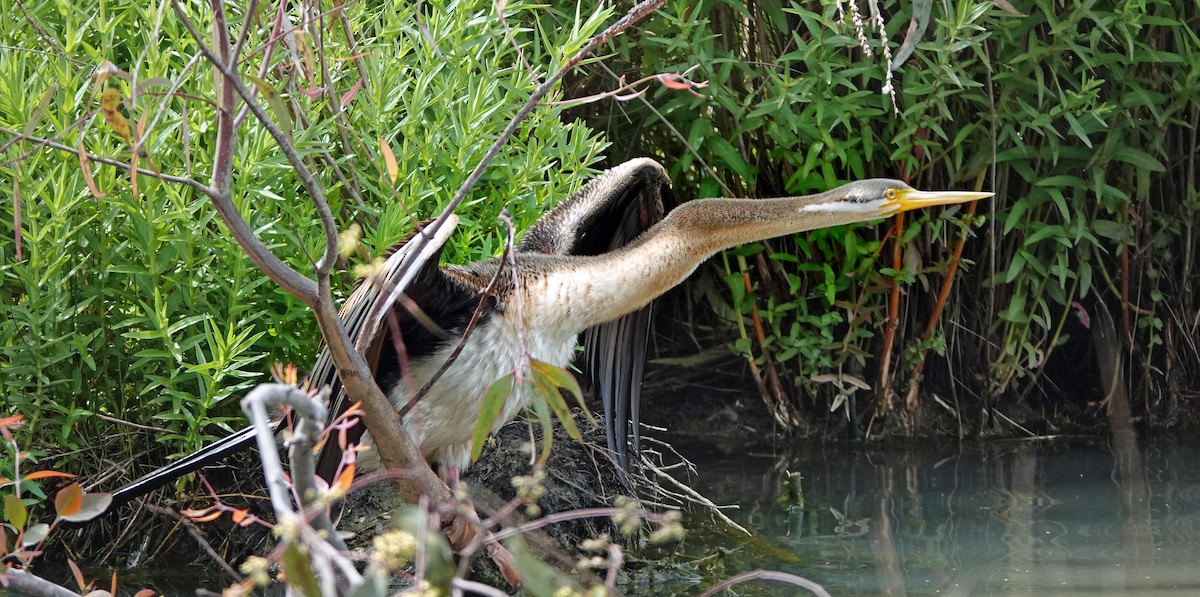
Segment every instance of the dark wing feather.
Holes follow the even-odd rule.
[[[351,340],[363,353],[376,381],[386,394],[400,381],[399,359],[386,317],[390,311],[396,318],[408,359],[417,359],[433,353],[465,327],[479,300],[479,289],[472,288],[447,275],[438,263],[443,247],[458,220],[454,219],[438,230],[421,251],[422,265],[412,273],[401,272],[400,266],[415,249],[416,243],[411,239],[388,257],[375,283],[362,283],[345,303],[340,314]],[[323,347],[309,378],[313,387],[330,387],[329,423],[341,415],[350,406],[327,347]],[[323,447],[317,461],[316,473],[327,480],[332,480],[342,456],[338,442],[331,437]],[[401,293],[421,310],[421,315],[440,329],[432,329],[398,303]],[[347,444],[358,444],[366,427],[360,423],[347,431]]]
[[[664,217],[664,200],[670,200],[669,180],[662,167],[651,159],[641,159],[627,162],[605,172],[539,219],[527,232],[517,251],[564,255],[600,255],[632,242]],[[622,467],[628,468],[631,428],[633,451],[637,452],[640,442],[640,394],[653,306],[649,306],[621,318],[586,330],[582,340],[585,350],[583,369],[588,383],[600,396],[603,407],[608,447]]]

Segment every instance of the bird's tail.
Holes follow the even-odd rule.
[[[232,454],[246,449],[255,443],[254,428],[247,428],[205,447],[182,459],[148,474],[113,493],[113,499],[109,508],[110,512],[130,501],[163,487],[185,475],[217,462]]]

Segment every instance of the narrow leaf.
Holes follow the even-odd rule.
[[[88,187],[94,198],[101,199],[106,197],[106,194],[101,192],[96,185],[92,172],[87,154],[81,137],[79,144],[77,154],[80,162],[81,170]]]
[[[547,377],[534,369],[533,374],[533,384],[535,392],[534,401],[541,400],[545,402],[563,424],[564,429],[570,437],[577,440],[581,439],[581,434],[575,423],[568,407],[557,387],[551,384]]]
[[[58,89],[58,84],[54,83],[50,87],[43,95],[38,104],[38,105],[23,129],[23,134],[27,136],[32,134],[42,119],[52,100],[54,95]]]
[[[472,439],[472,461],[477,460],[482,451],[486,439],[503,406],[511,394],[513,387],[514,373],[509,373],[493,383],[486,393],[483,402]]]
[[[398,176],[398,165],[394,154],[386,140],[382,136],[379,140],[379,145],[384,158],[385,166],[387,173],[392,184],[394,185]]]
[[[68,558],[67,562],[75,581],[80,589],[82,591],[86,590],[86,583],[82,573],[72,559]]]
[[[260,93],[265,99],[281,129],[288,133],[290,137],[294,129],[294,123],[289,111],[278,91],[266,81],[260,78],[250,75],[244,75],[254,82]]]
[[[364,78],[360,77],[355,83],[341,98],[339,102],[339,106],[342,110],[351,102],[360,90],[364,82]]]

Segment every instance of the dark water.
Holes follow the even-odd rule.
[[[1127,451],[1126,466],[1119,466],[1107,438],[1046,441],[1000,441],[980,446],[928,445],[910,449],[817,448],[790,454],[723,454],[697,449],[684,453],[700,465],[694,486],[717,503],[741,505],[727,514],[756,534],[751,539],[736,534],[702,514],[686,522],[691,532],[683,545],[674,548],[682,564],[679,578],[662,582],[640,577],[631,594],[693,594],[723,578],[758,568],[781,570],[816,581],[834,595],[1200,595],[1200,446],[1147,441]],[[740,584],[734,595],[795,595],[800,590],[779,583]],[[785,490],[787,471],[801,475],[796,490]]]

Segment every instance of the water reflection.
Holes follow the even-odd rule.
[[[1101,594],[1192,595],[1200,591],[1200,524],[1200,448],[1163,442],[1138,445],[1115,435],[1111,438],[1046,441],[999,441],[981,447],[935,446],[902,450],[817,446],[795,454],[728,455],[694,450],[687,455],[701,465],[696,487],[718,503],[741,503],[743,507],[729,515],[759,535],[743,542],[705,519],[691,521],[692,533],[679,551],[692,557],[708,557],[698,571],[708,578],[759,568],[781,569],[820,582],[834,595],[1086,595]],[[759,586],[743,590],[746,595],[792,595],[791,588]],[[795,492],[784,491],[789,472],[802,475]],[[728,552],[713,549],[715,544],[734,549]]]

